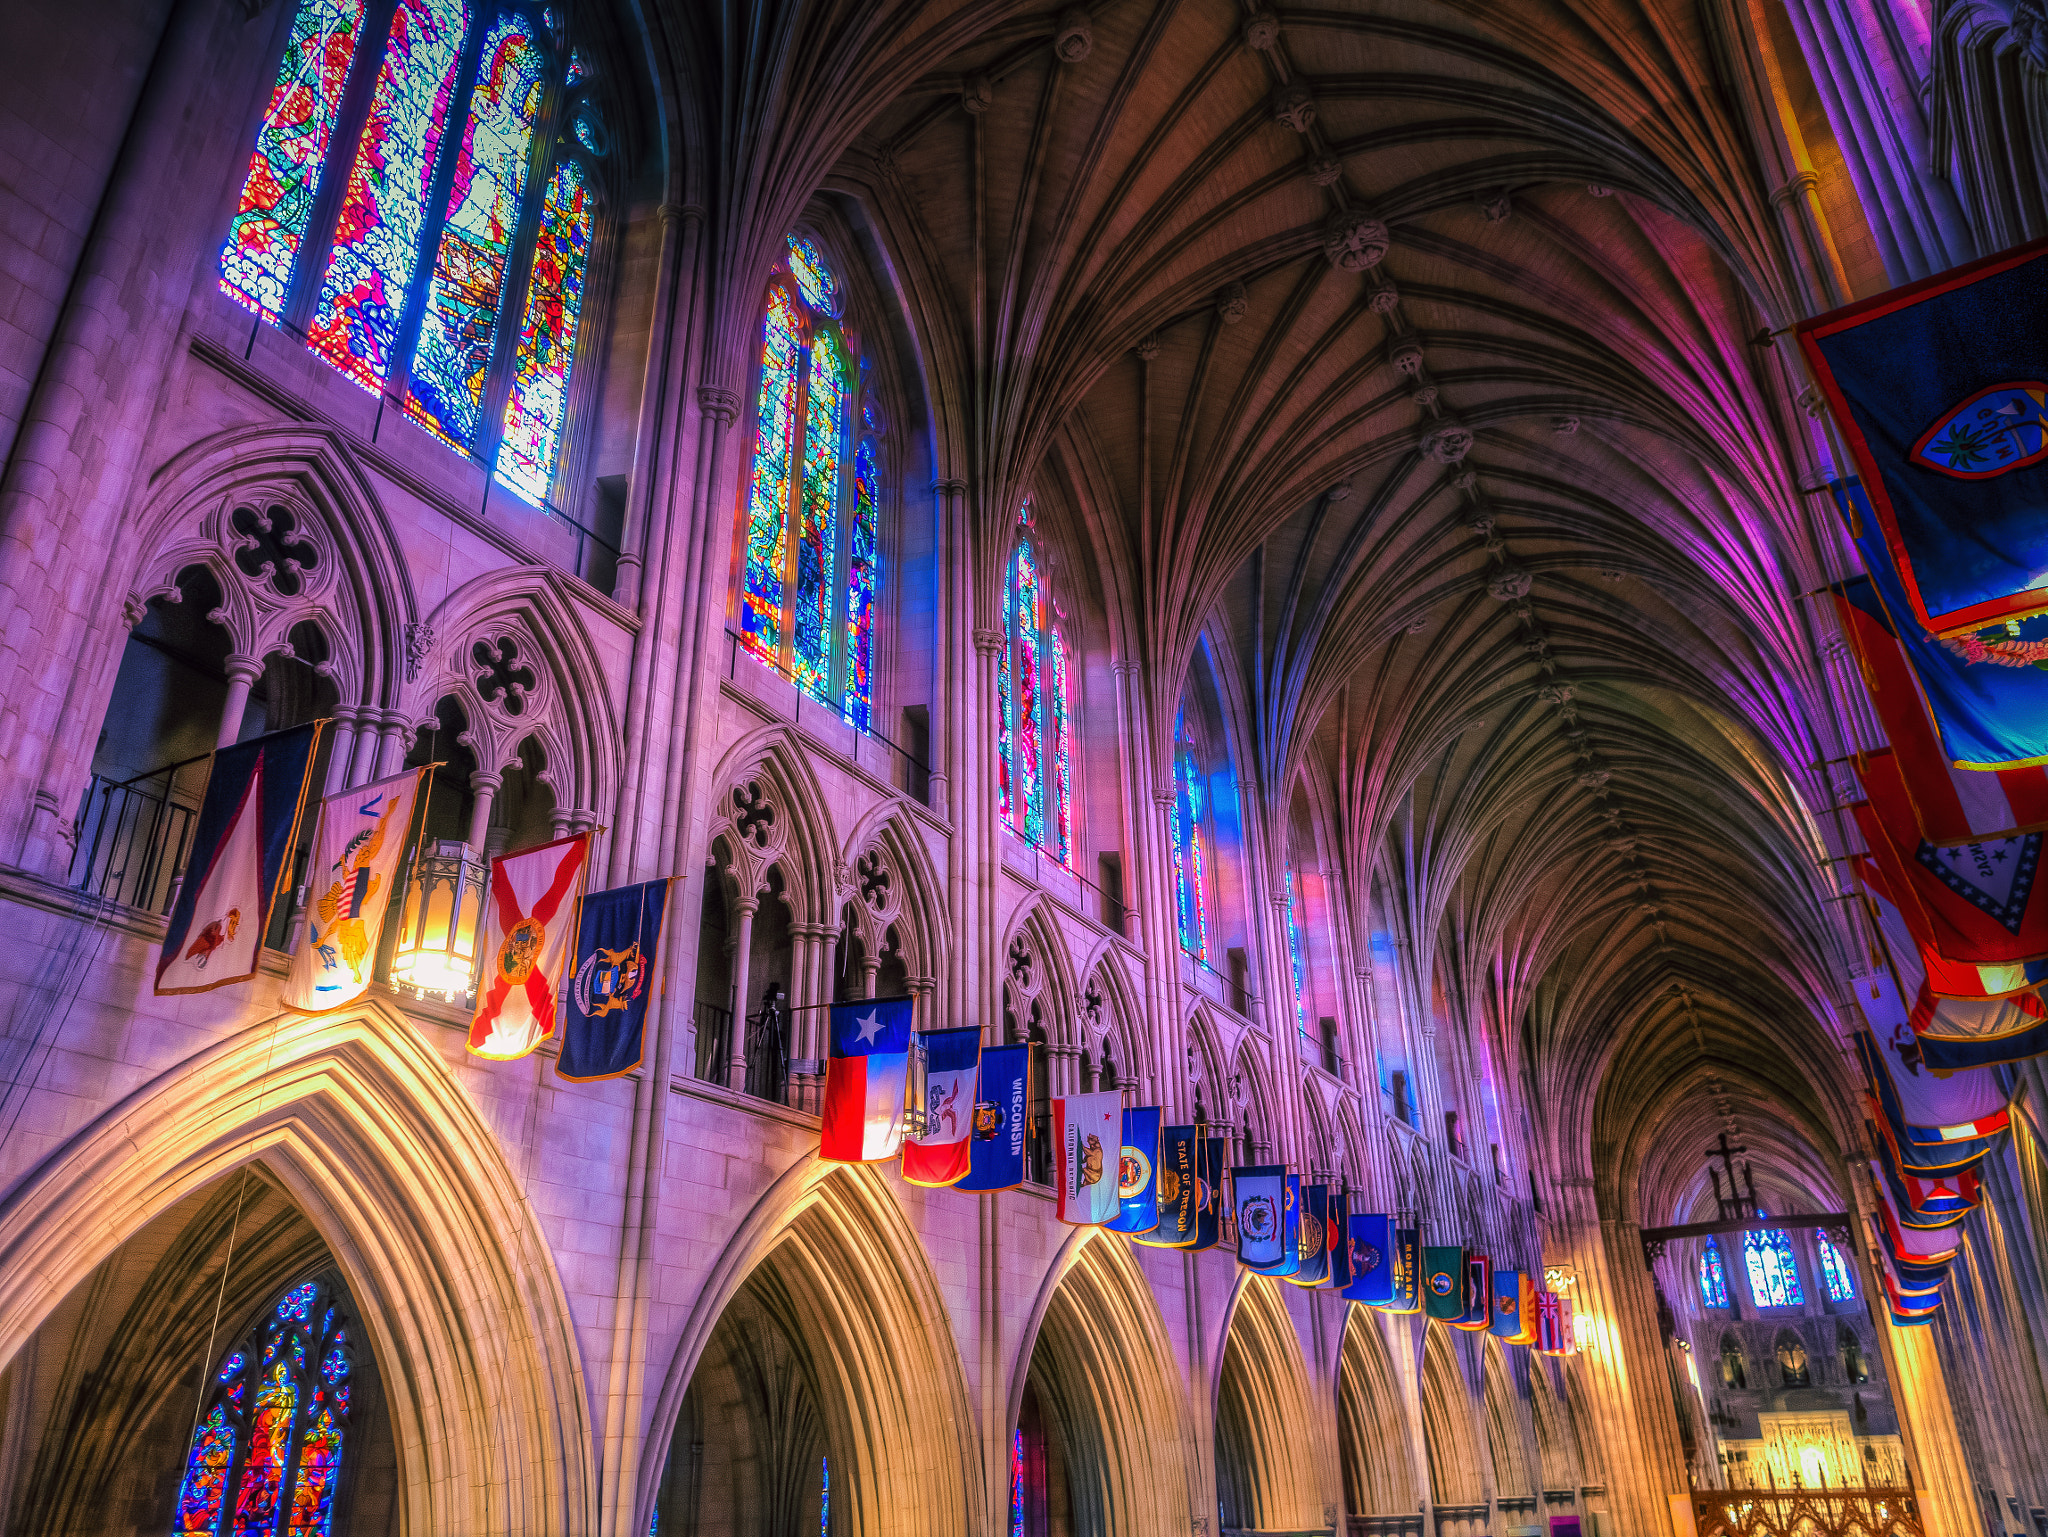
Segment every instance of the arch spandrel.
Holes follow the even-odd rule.
[[[258,1162],[312,1224],[343,1273],[388,1384],[407,1527],[456,1534],[595,1530],[596,1474],[591,1414],[575,1320],[546,1238],[492,1131],[441,1060],[406,1019],[373,1001],[340,1017],[291,1015],[247,1026],[145,1084],[81,1129],[0,1207],[0,1362],[11,1361],[31,1332],[100,1262],[159,1213],[239,1169]]]

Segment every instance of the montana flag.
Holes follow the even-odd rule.
[[[482,937],[491,959],[469,1030],[467,1049],[473,1054],[496,1060],[511,1060],[525,1056],[554,1035],[558,1022],[558,988],[572,957],[577,901],[583,888],[590,834],[586,832],[497,857],[490,866],[488,915]]]
[[[1454,1323],[1463,1317],[1466,1310],[1466,1251],[1461,1247],[1430,1246],[1423,1251],[1422,1289],[1427,1317]]]
[[[924,1094],[920,1129],[909,1131],[902,1150],[902,1173],[908,1183],[937,1187],[957,1185],[970,1171],[978,1087],[979,1029],[968,1028],[927,1032],[920,1037],[925,1051]]]
[[[1063,1096],[1053,1099],[1053,1143],[1057,1169],[1058,1220],[1075,1225],[1102,1225],[1118,1215],[1119,1166],[1122,1143],[1121,1092]]]
[[[2048,501],[2048,349],[2048,242],[2040,240],[1802,321],[1794,328],[1798,344],[1856,463],[1887,559],[1911,607],[1900,619],[1942,636],[2018,619],[2048,609],[2039,578],[2048,565],[2048,532],[2040,513]]]
[[[820,1155],[828,1161],[869,1162],[896,1157],[902,1145],[913,1038],[913,999],[899,998],[835,1003],[830,1010],[829,1046],[823,1104]]]
[[[1989,1142],[2009,1126],[2008,1098],[1991,1071],[1983,1068],[1938,1076],[1921,1061],[1918,1042],[1909,1029],[1896,1031],[1883,1045],[1874,1032],[1858,1032],[1854,1040],[1867,1077],[1896,1138],[1905,1146],[1925,1148],[1930,1155],[1959,1154],[1952,1163],[1921,1164],[1924,1168],[1957,1166],[1989,1151]]]
[[[556,1075],[569,1081],[588,1082],[625,1076],[644,1062],[646,1029],[652,1001],[659,991],[657,965],[670,881],[660,879],[587,895],[579,904],[576,940],[560,1006],[563,1020]]]
[[[1527,1272],[1516,1270],[1495,1270],[1492,1279],[1492,1302],[1490,1332],[1508,1343],[1527,1345],[1532,1342],[1535,1323],[1533,1315],[1534,1287]]]
[[[1492,1270],[1489,1256],[1468,1251],[1466,1258],[1465,1285],[1462,1314],[1453,1321],[1454,1326],[1469,1332],[1484,1332],[1490,1327],[1492,1304]]]
[[[1320,1286],[1327,1280],[1329,1271],[1328,1236],[1328,1185],[1311,1183],[1298,1186],[1297,1263],[1294,1273],[1285,1278],[1293,1284],[1310,1287]]]
[[[281,1002],[294,1011],[318,1014],[349,1004],[368,990],[387,908],[406,846],[421,781],[430,770],[421,768],[329,796],[323,801],[306,879],[310,900],[305,935],[293,957]]]
[[[970,1143],[969,1172],[952,1188],[982,1192],[1013,1189],[1024,1183],[1028,1124],[1028,1101],[1032,1046],[1028,1042],[982,1048],[979,1053],[972,1139]]]
[[[1199,1168],[1202,1126],[1190,1124],[1167,1126],[1161,1132],[1155,1184],[1157,1225],[1137,1236],[1138,1242],[1155,1247],[1182,1248],[1191,1246],[1195,1239],[1201,1199],[1201,1182]]]
[[[289,860],[300,830],[305,796],[323,722],[316,722],[217,750],[194,828],[184,877],[161,946],[153,991],[159,996],[203,992],[254,976],[274,903],[290,876]]]
[[[1352,1213],[1348,1221],[1351,1279],[1342,1294],[1346,1299],[1377,1307],[1390,1307],[1395,1299],[1395,1254],[1394,1219],[1388,1214]]]
[[[1155,1106],[1122,1110],[1121,1151],[1118,1176],[1118,1213],[1104,1225],[1107,1230],[1132,1235],[1151,1232],[1161,1224],[1157,1177],[1162,1150],[1160,1129],[1161,1109]]]
[[[1238,1166],[1231,1170],[1238,1258],[1241,1266],[1262,1271],[1287,1261],[1286,1172],[1284,1165]]]

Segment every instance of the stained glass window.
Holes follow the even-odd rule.
[[[1296,886],[1296,878],[1290,860],[1284,871],[1285,917],[1297,1027],[1305,1029],[1308,986],[1306,955],[1299,919],[1299,903]]]
[[[364,0],[304,0],[295,18],[273,93],[258,130],[256,147],[220,261],[222,289],[245,306],[273,320],[282,312],[297,257],[307,235],[345,83],[356,51]]]
[[[869,431],[850,443],[856,398],[863,392],[862,368],[836,318],[839,301],[836,280],[812,241],[790,234],[780,272],[772,282],[764,312],[752,466],[742,511],[746,564],[740,600],[741,641],[819,702],[837,701],[846,721],[863,730],[872,730],[879,559],[880,460],[873,412],[863,403],[858,418]]]
[[[196,1428],[175,1507],[174,1537],[331,1537],[352,1385],[353,1345],[340,1301],[327,1281],[307,1281],[291,1288],[260,1318],[243,1347],[229,1353],[215,1373],[206,1409]]]
[[[1025,1456],[1023,1431],[1019,1428],[1013,1431],[1009,1529],[1010,1537],[1025,1537]]]
[[[1709,1236],[1699,1262],[1699,1283],[1703,1304],[1709,1308],[1725,1308],[1729,1306],[1724,1265],[1717,1241]]]
[[[1066,643],[1046,594],[1027,504],[1020,515],[1020,531],[1009,566],[1003,597],[1004,647],[998,660],[998,801],[1004,824],[1019,836],[1071,866],[1073,854],[1072,771],[1070,743],[1072,682]]]
[[[1744,1233],[1744,1258],[1751,1292],[1757,1306],[1803,1306],[1803,1294],[1795,1258],[1788,1235],[1782,1230],[1753,1230]],[[1760,1207],[1757,1216],[1766,1216]]]
[[[1207,905],[1204,814],[1204,785],[1183,703],[1176,720],[1174,769],[1176,798],[1170,822],[1175,866],[1179,937],[1182,948],[1199,959],[1207,958]]]
[[[829,1458],[821,1458],[821,1496],[820,1519],[820,1537],[830,1537],[830,1493]]]
[[[1818,1237],[1818,1249],[1826,1295],[1831,1302],[1847,1302],[1854,1298],[1855,1290],[1848,1260],[1824,1234]]]
[[[409,421],[492,467],[498,482],[537,504],[546,505],[562,455],[573,357],[597,221],[592,166],[608,147],[593,101],[564,99],[585,71],[526,11],[499,0],[395,0],[388,28],[364,47],[365,0],[302,0],[220,262],[223,291],[267,320],[303,323],[309,347],[364,388],[390,395]],[[368,99],[344,115],[353,71]],[[559,131],[571,111],[573,134]]]

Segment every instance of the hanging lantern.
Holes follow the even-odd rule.
[[[469,997],[475,990],[477,932],[486,892],[486,867],[461,840],[436,840],[430,852],[420,853],[407,891],[403,921],[391,968],[392,984],[450,1000]]]

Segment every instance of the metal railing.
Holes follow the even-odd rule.
[[[699,998],[694,1001],[693,1020],[695,1031],[695,1058],[692,1074],[696,1079],[723,1082],[731,1056],[732,1011]]]
[[[198,808],[172,799],[176,773],[211,756],[204,754],[117,782],[95,774],[83,794],[77,820],[78,835],[68,875],[70,884],[101,899],[166,915],[170,911],[189,851]]]
[[[1695,1492],[1691,1495],[1697,1537],[1925,1537],[1915,1492],[1909,1488],[1801,1486],[1796,1481],[1792,1487]]]

